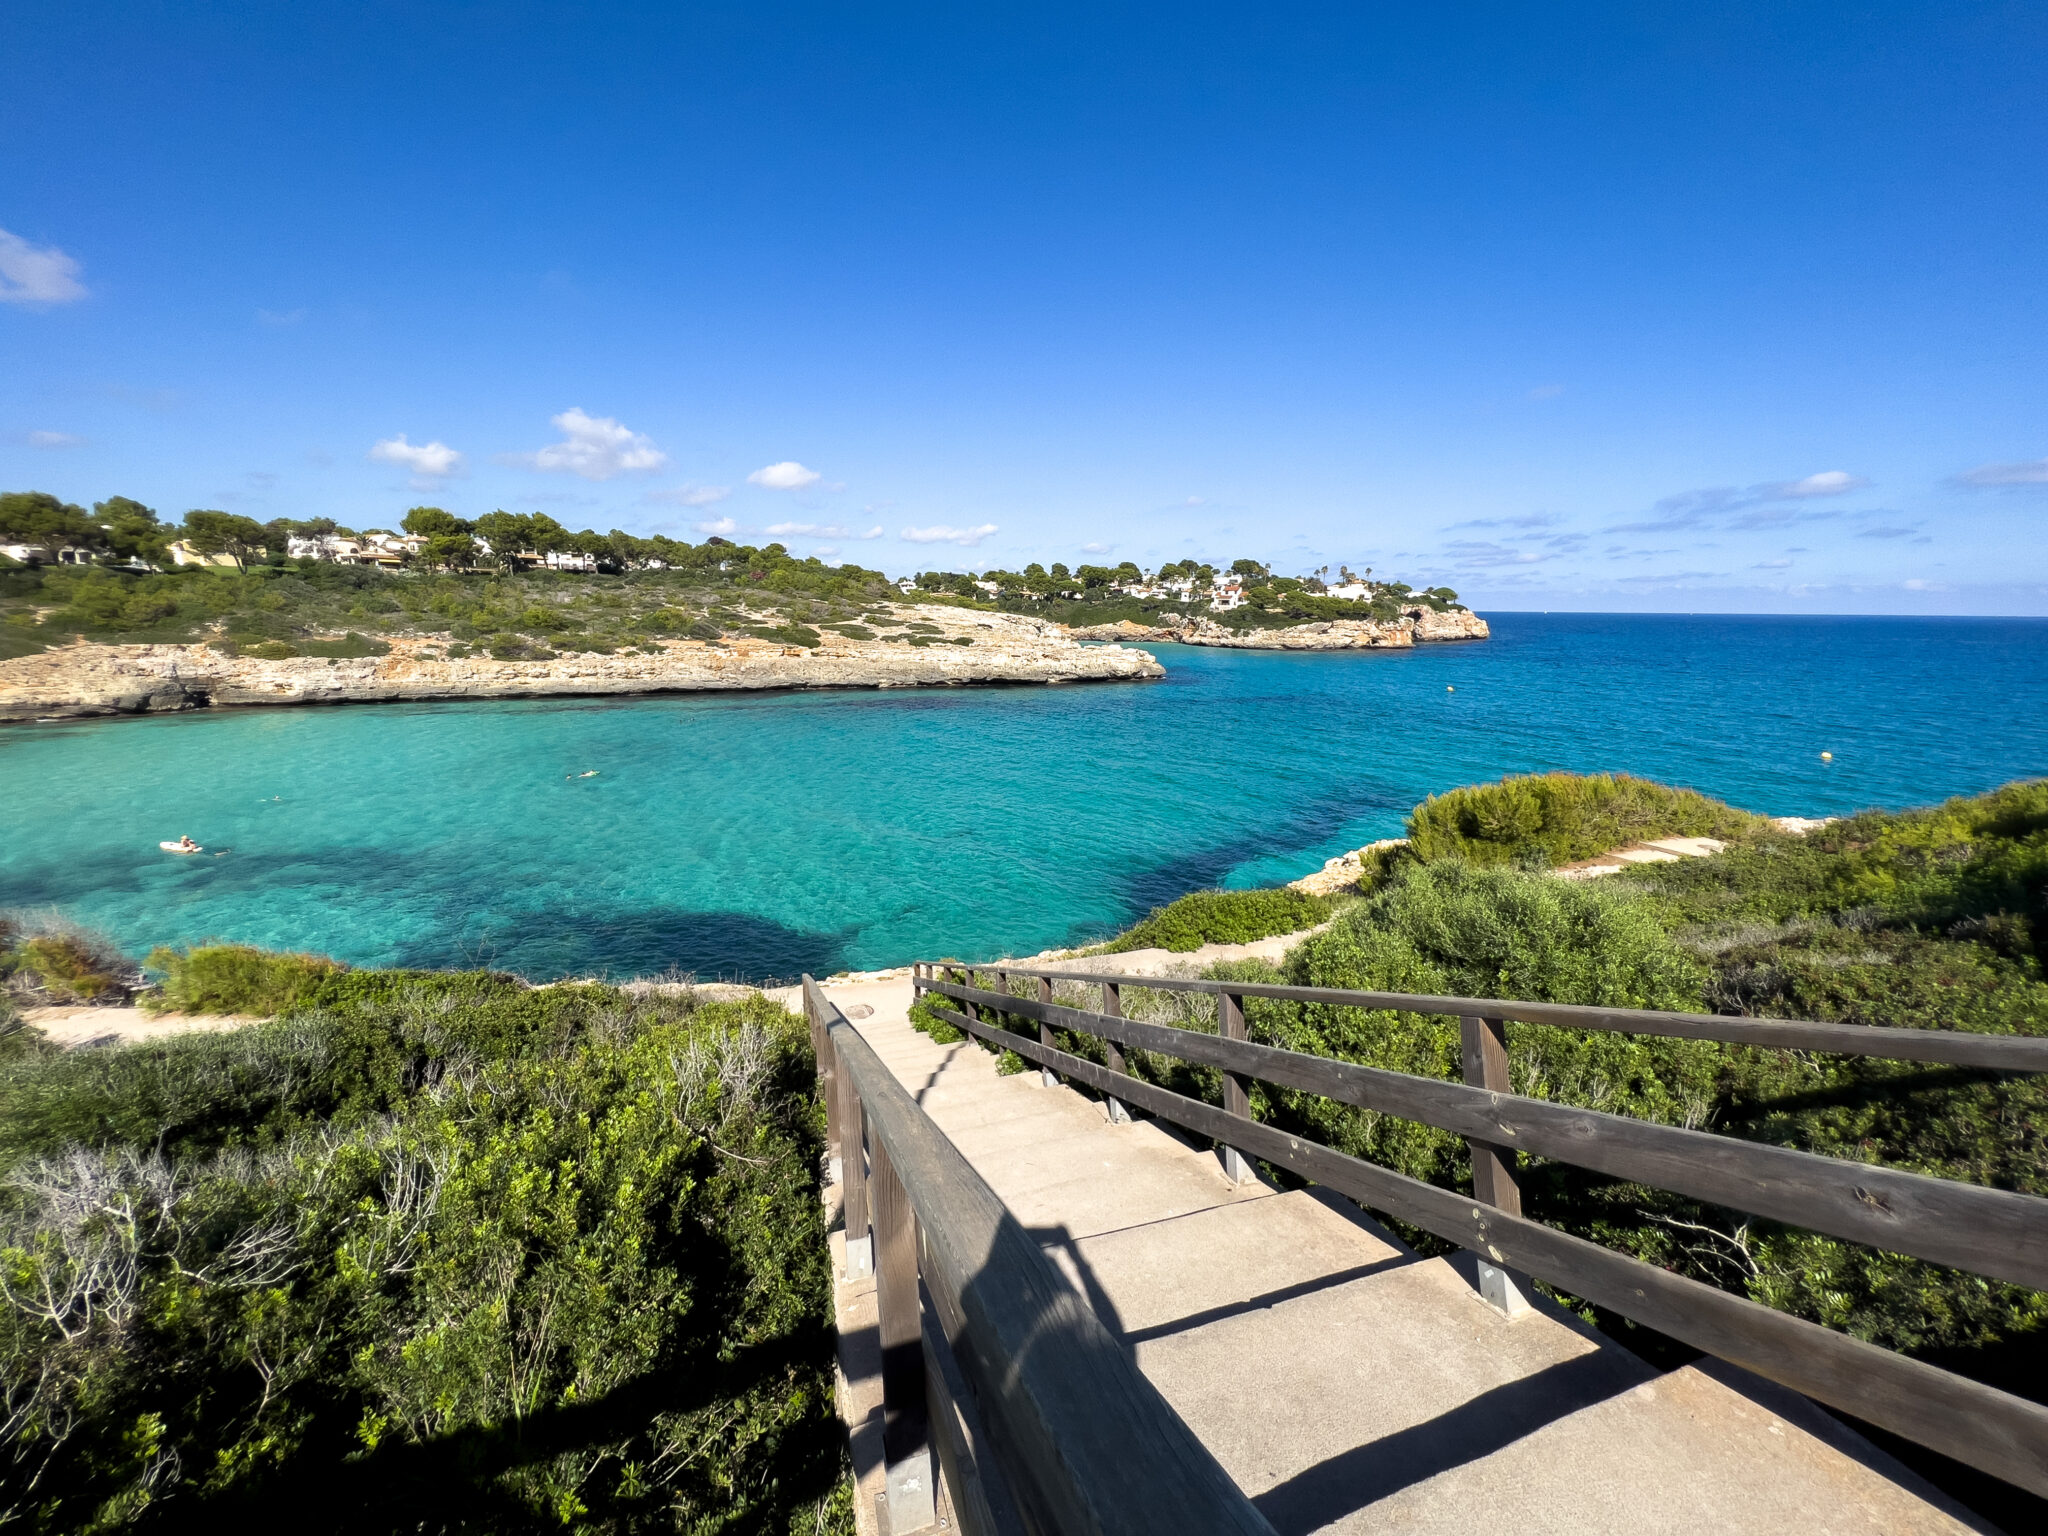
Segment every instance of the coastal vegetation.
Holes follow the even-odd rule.
[[[1328,619],[1391,621],[1416,608],[1456,609],[1457,593],[1325,569],[1290,578],[1246,557],[1224,568],[1192,559],[1145,571],[1134,564],[1027,565],[1023,571],[925,572],[900,585],[879,572],[712,537],[701,543],[567,527],[546,515],[495,511],[470,521],[435,506],[412,507],[393,529],[348,530],[327,519],[256,519],[200,508],[173,524],[136,499],[116,496],[86,509],[41,492],[0,492],[0,545],[34,554],[25,562],[0,551],[0,660],[80,639],[103,643],[196,643],[268,659],[383,655],[395,639],[432,641],[445,656],[537,661],[562,653],[607,654],[657,649],[669,640],[753,637],[813,649],[826,631],[918,647],[972,641],[917,630],[914,604],[1012,612],[1079,626],[1203,615],[1240,635]]]
[[[0,1517],[35,1531],[251,1527],[261,1521],[317,1530],[849,1531],[853,1521],[831,1388],[831,1313],[818,1179],[821,1121],[804,1025],[759,996],[732,1003],[580,985],[535,988],[495,973],[360,972],[215,948],[177,957],[172,974],[188,1006],[291,1002],[277,1019],[231,1031],[63,1054],[18,1031],[0,1043],[0,1368],[6,1464]]]
[[[1559,772],[1506,778],[1496,783],[1458,788],[1430,798],[1413,810],[1406,826],[1411,853],[1425,861],[1451,857],[1473,865],[1506,864],[1552,866],[1592,858],[1639,841],[1680,836],[1732,840],[1758,833],[1770,825],[1768,820],[1691,791],[1621,774],[1583,775]]]
[[[757,548],[715,538],[696,545],[661,537],[571,532],[543,515],[492,514],[453,537],[473,550],[475,530],[489,528],[522,558],[446,557],[448,533],[415,535],[421,544],[384,566],[286,555],[291,539],[320,540],[333,534],[332,524],[279,522],[221,529],[197,511],[176,528],[125,497],[97,504],[91,515],[34,492],[0,496],[0,543],[77,543],[93,561],[31,565],[0,558],[0,657],[26,654],[80,638],[101,643],[207,643],[223,649],[272,658],[381,655],[398,638],[432,641],[447,655],[539,660],[563,652],[606,654],[658,648],[667,640],[752,636],[791,646],[816,647],[824,630],[918,647],[945,642],[903,602],[949,606],[961,600],[921,593],[907,596],[878,571],[793,557],[780,543]],[[439,509],[417,507],[404,521],[429,529],[462,522]],[[525,557],[571,553],[586,569],[553,569]],[[223,563],[177,565],[169,552],[174,543]]]
[[[1187,953],[1207,944],[1243,944],[1269,937],[1302,931],[1326,919],[1336,904],[1332,899],[1288,888],[1232,891],[1220,890],[1194,892],[1150,912],[1146,918],[1090,953],[1121,953],[1144,948],[1158,948]]]
[[[126,1001],[142,985],[143,972],[103,935],[69,922],[53,912],[0,912],[0,1026],[4,1026],[13,1006],[116,1003]]]
[[[1456,592],[1446,586],[1416,590],[1404,582],[1376,580],[1344,570],[1331,582],[1328,567],[1296,577],[1276,576],[1266,564],[1243,557],[1224,567],[1193,559],[1167,563],[1149,572],[1128,561],[1116,566],[1029,563],[1022,571],[991,569],[978,574],[927,570],[914,578],[922,591],[989,603],[1005,611],[1029,613],[1081,628],[1129,621],[1154,628],[1168,615],[1203,616],[1238,634],[1334,619],[1391,622],[1417,606],[1441,612],[1460,607]]]
[[[1454,792],[1415,808],[1412,850],[1367,874],[1367,893],[1291,949],[1281,966],[1236,961],[1202,971],[1214,979],[2032,1035],[2048,1032],[2048,780],[1903,813],[1866,812],[1795,835],[1699,796],[1633,780],[1545,777]],[[1519,1094],[2048,1197],[2048,1084],[2037,1076],[1508,1023],[1513,1090]],[[1559,1227],[1758,1301],[2038,1399],[2048,1356],[2048,1295],[1537,1159],[1523,1158],[1524,1208]],[[1456,1019],[1252,997],[1245,1001],[1250,1037],[1279,1046],[1445,1080],[1463,1076]],[[1470,1190],[1470,1154],[1460,1138],[1424,1125],[1261,1084],[1251,1094],[1254,1116],[1441,1186]],[[1597,850],[1599,841],[1689,832],[1732,840],[1715,856],[1635,866],[1602,880],[1561,880],[1542,866]],[[1125,985],[1122,1006],[1131,1016],[1213,1031],[1209,999]],[[1221,1093],[1215,1072],[1132,1051],[1131,1070],[1214,1102]],[[1655,1358],[1681,1359],[1685,1352],[1620,1319],[1599,1319]],[[1060,1001],[1094,1007],[1087,989],[1063,982]],[[1068,1035],[1062,1047],[1101,1060],[1095,1043]],[[1425,1252],[1444,1247],[1424,1232],[1406,1233]]]

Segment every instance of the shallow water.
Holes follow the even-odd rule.
[[[1492,642],[1373,654],[1298,655],[1158,647],[1170,676],[1158,684],[249,710],[0,729],[0,906],[56,906],[136,950],[212,937],[326,952],[362,965],[497,963],[537,977],[594,972],[782,976],[948,955],[980,959],[1097,937],[1187,889],[1285,881],[1366,840],[1398,834],[1407,808],[1429,793],[1515,771],[1618,769],[1691,786],[1762,812],[1815,815],[1922,803],[2048,771],[2048,621],[1831,619],[1499,614]],[[188,832],[209,850],[196,858],[159,853],[156,842]]]

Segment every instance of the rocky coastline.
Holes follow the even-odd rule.
[[[1389,621],[1339,620],[1313,622],[1285,628],[1233,632],[1203,614],[1190,618],[1168,614],[1157,627],[1130,622],[1071,629],[1074,639],[1098,641],[1166,642],[1223,648],[1319,651],[1408,648],[1421,643],[1445,643],[1489,639],[1491,630],[1485,621],[1462,607],[1442,611],[1420,604]]]
[[[0,722],[173,712],[211,707],[823,688],[909,688],[974,684],[1146,680],[1164,676],[1164,667],[1145,651],[1082,645],[1055,625],[1007,614],[946,614],[942,632],[923,645],[828,635],[815,649],[744,638],[710,642],[672,641],[630,654],[567,653],[544,659],[449,658],[439,643],[394,639],[388,655],[354,659],[303,657],[268,660],[197,645],[105,645],[82,642],[0,662]]]

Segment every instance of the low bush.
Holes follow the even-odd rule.
[[[49,913],[0,913],[0,985],[23,1001],[44,1005],[121,1003],[127,1001],[141,981],[141,970],[104,937]]]
[[[1160,948],[1183,953],[1211,943],[1239,944],[1307,929],[1326,919],[1334,908],[1330,899],[1287,888],[1256,890],[1194,892],[1153,911],[1147,917],[1095,952],[1118,953],[1147,948]]]
[[[148,967],[164,974],[159,988],[145,996],[143,1005],[153,1011],[271,1016],[314,1002],[321,997],[324,983],[348,969],[338,961],[314,954],[273,952],[250,946],[222,944],[183,950],[161,947],[149,954]]]
[[[1802,837],[1753,836],[1714,857],[1640,866],[1601,882],[1575,882],[1448,857],[1409,866],[1289,954],[1284,972],[1240,965],[1229,974],[1337,988],[1509,998],[2035,1035],[2048,1033],[2048,981],[2039,944],[2048,878],[2048,784],[2034,782],[1916,812],[1855,816]],[[2047,1196],[2048,1081],[2032,1075],[1964,1073],[1940,1066],[1508,1024],[1514,1092],[2005,1189]],[[2048,1296],[1535,1159],[1522,1160],[1526,1209],[1571,1231],[1876,1343],[1921,1354],[2032,1394],[2048,1348]],[[1248,999],[1252,1037],[1295,1049],[1448,1080],[1462,1075],[1455,1019]],[[1449,1188],[1469,1187],[1469,1154],[1456,1136],[1285,1090],[1258,1090],[1253,1110],[1263,1118]]]
[[[287,1525],[312,1530],[852,1531],[851,1507],[831,1393],[831,1312],[817,1177],[822,1133],[806,1028],[763,998],[700,1007],[692,997],[638,998],[593,985],[529,989],[505,977],[414,975],[390,997],[307,1011],[240,1030],[89,1052],[0,1055],[0,1382],[8,1407],[0,1517],[43,1531]]]
[[[1640,840],[1676,836],[1703,836],[1729,840],[1760,834],[1769,821],[1694,792],[1628,776],[1550,773],[1455,789],[1418,805],[1407,820],[1411,848],[1424,861],[1455,858],[1470,864],[1544,867],[1590,858]]]

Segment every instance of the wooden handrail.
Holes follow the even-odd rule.
[[[2048,1071],[2048,1037],[1994,1035],[1966,1032],[1599,1007],[1510,1000],[1394,993],[1032,967],[1006,961],[1002,969],[1011,974],[1097,985],[1108,979],[1132,987],[1174,992],[1218,994],[1459,1017],[1472,1016],[1588,1030],[1640,1034],[1953,1065],[2000,1071]],[[963,970],[964,962],[945,962]]]
[[[985,1021],[990,1013],[1010,1013],[1058,1028],[1429,1123],[1510,1153],[1517,1148],[1819,1230],[2038,1286],[2048,1283],[2048,1201],[1526,1098],[986,991],[930,976],[920,967],[915,987],[974,1004],[975,1018],[928,1003],[946,1021],[1070,1079],[1293,1172],[1477,1253],[1484,1263],[1518,1270],[2036,1493],[2048,1495],[2048,1408],[1530,1221],[1498,1196],[1475,1201],[1073,1055]],[[1156,979],[1124,975],[1124,986],[1150,987]],[[1073,977],[1099,986],[1102,973]],[[1211,984],[1231,996],[1238,983]]]
[[[803,997],[829,1060],[820,1066],[853,1087],[870,1139],[914,1214],[916,1268],[951,1356],[968,1386],[1026,1526],[1046,1536],[1121,1536],[1171,1529],[1178,1536],[1274,1536],[1271,1528],[998,1198],[808,975]],[[878,1243],[878,1282],[889,1279],[881,1270],[887,1243]]]
[[[936,981],[927,990],[1032,1019],[1042,1025],[1105,1039],[1434,1126],[1491,1146],[1523,1151],[1787,1223],[2039,1289],[2048,1289],[2048,1199],[1540,1100],[1193,1031],[1122,1019]],[[1487,1195],[1487,1203],[1509,1208],[1507,1201]]]

